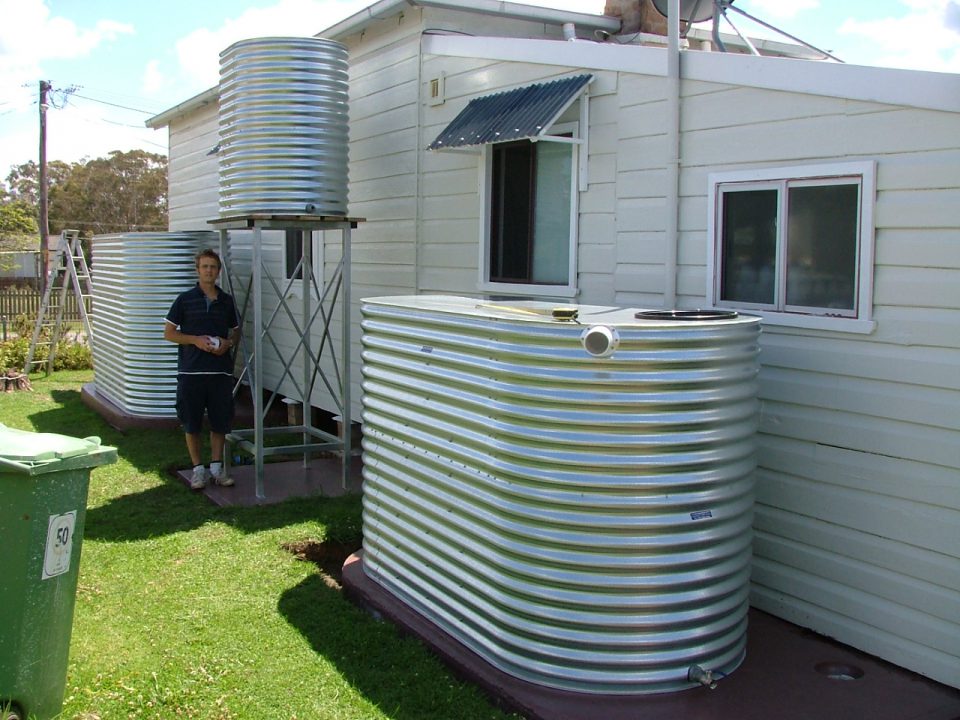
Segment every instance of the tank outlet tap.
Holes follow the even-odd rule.
[[[689,682],[698,683],[712,690],[717,687],[717,682],[711,670],[705,669],[698,665],[693,665],[688,669],[687,678]]]

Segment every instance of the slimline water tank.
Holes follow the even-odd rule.
[[[163,338],[165,317],[176,295],[194,286],[197,281],[195,255],[200,249],[218,246],[219,236],[214,231],[192,232],[136,232],[94,236],[92,244],[92,304],[94,383],[97,393],[130,416],[156,418],[176,418],[177,346]]]
[[[219,176],[221,217],[253,214],[346,216],[347,210],[348,141],[348,57],[345,45],[321,38],[265,37],[239,41],[223,51],[220,57],[220,111]]]
[[[552,305],[534,302],[494,303],[469,298],[420,296],[372,298],[363,301],[364,571],[374,581],[496,667],[528,682],[585,693],[626,694],[672,691],[692,687],[701,670],[719,678],[735,669],[745,657],[757,422],[758,319],[730,313],[654,313],[611,307]]]

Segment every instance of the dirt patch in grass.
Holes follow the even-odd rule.
[[[312,562],[316,564],[326,585],[338,591],[342,589],[342,571],[343,565],[347,558],[362,547],[362,541],[346,542],[331,540],[320,541],[311,539],[307,539],[281,544],[283,549],[293,554],[298,559]]]

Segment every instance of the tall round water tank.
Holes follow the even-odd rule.
[[[164,340],[164,319],[177,295],[194,286],[197,281],[195,255],[201,248],[218,247],[219,237],[214,231],[192,232],[136,232],[94,236],[92,244],[92,308],[94,383],[98,395],[108,400],[127,415],[152,418],[176,418],[177,345]]]
[[[219,172],[221,217],[256,214],[346,216],[347,210],[348,142],[348,57],[345,45],[320,38],[267,37],[244,40],[231,45],[220,55],[220,125]]]
[[[719,678],[735,669],[745,656],[751,553],[759,320],[734,313],[639,313],[633,309],[520,302],[497,304],[454,296],[368,298],[363,301],[364,573],[498,669],[530,682],[571,691],[614,695],[672,691],[694,686],[700,670]]]

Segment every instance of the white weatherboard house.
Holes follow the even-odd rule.
[[[752,605],[955,687],[960,687],[960,76],[694,50],[681,51],[680,80],[668,73],[668,51],[661,46],[621,44],[616,19],[485,0],[383,0],[318,35],[347,44],[350,55],[349,215],[367,219],[353,233],[352,295],[357,306],[363,297],[428,293],[550,298],[565,302],[650,308],[732,308],[762,315],[761,425],[752,586]],[[170,229],[207,229],[218,212],[216,87],[150,120],[149,126],[170,128]],[[545,127],[526,126],[514,116],[498,126],[496,104],[516,100],[520,110],[541,111],[524,95],[555,101]],[[359,418],[360,330],[353,327],[354,411]],[[327,273],[340,251],[332,232],[315,253]],[[282,274],[286,244],[278,238],[268,249]],[[278,375],[268,367],[266,386],[285,392]],[[313,404],[330,408],[319,392]]]

